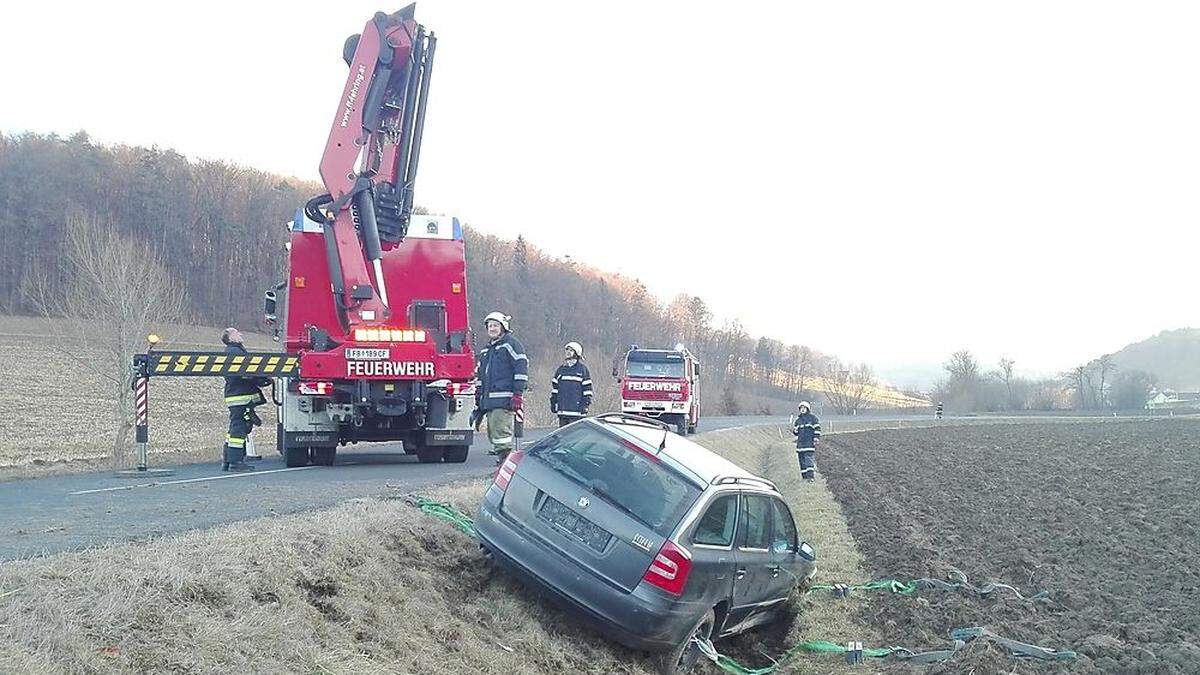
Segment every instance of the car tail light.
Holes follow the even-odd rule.
[[[448,388],[448,392],[452,395],[474,395],[477,386],[472,382],[467,383],[451,383]]]
[[[307,395],[327,395],[333,393],[333,383],[328,381],[300,381],[298,387],[299,393]]]
[[[523,451],[515,451],[508,454],[505,460],[497,470],[493,480],[494,484],[505,492],[517,468],[518,464],[524,456]]]
[[[657,554],[644,575],[643,580],[660,588],[674,595],[681,595],[686,584],[692,565],[690,552],[667,539]]]

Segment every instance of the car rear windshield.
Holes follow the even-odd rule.
[[[655,458],[642,453],[630,442],[586,423],[546,438],[529,448],[529,456],[536,457],[562,475],[570,479],[650,528],[661,536],[667,538],[699,495],[700,489]]]

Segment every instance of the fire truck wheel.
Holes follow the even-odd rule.
[[[686,436],[688,431],[688,425],[687,418],[682,415],[676,417],[675,422],[675,430],[678,435]]]
[[[443,459],[444,449],[442,446],[419,446],[417,449],[418,460],[422,463],[434,463],[439,462]]]
[[[336,447],[320,447],[312,448],[311,452],[312,456],[312,464],[322,466],[332,466],[335,461],[337,448]]]
[[[308,466],[310,459],[309,452],[309,448],[305,447],[297,447],[285,446],[284,454],[285,464],[289,468]]]
[[[446,446],[444,454],[444,461],[448,463],[462,463],[466,461],[469,453],[470,445],[457,445],[455,446]]]

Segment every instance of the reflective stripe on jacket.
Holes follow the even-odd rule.
[[[811,448],[815,447],[814,441],[820,437],[821,433],[821,427],[818,418],[810,412],[798,416],[793,424],[793,434],[797,437],[796,444],[796,448]]]
[[[509,331],[484,347],[478,354],[476,374],[478,407],[482,411],[505,408],[509,408],[514,393],[523,394],[528,383],[528,358],[521,343]]]
[[[224,398],[226,405],[230,407],[242,405],[257,405],[263,403],[265,399],[260,391],[260,387],[270,383],[265,378],[249,377],[227,376],[224,383]],[[249,354],[242,344],[234,343],[226,346],[225,354],[229,356],[244,356]]]
[[[593,394],[592,382],[589,370],[581,360],[577,360],[572,364],[565,363],[558,368],[552,381],[550,400],[551,409],[562,415],[571,415],[582,416],[591,405]]]

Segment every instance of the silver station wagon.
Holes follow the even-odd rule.
[[[797,585],[808,585],[815,574],[815,551],[799,537],[793,516],[772,483],[671,432],[660,422],[613,413],[579,420],[510,455],[496,473],[477,514],[476,525],[483,547],[495,560],[538,589],[544,590],[618,641],[631,647],[655,652],[661,672],[687,671],[701,654],[697,642],[732,635],[771,620]]]

